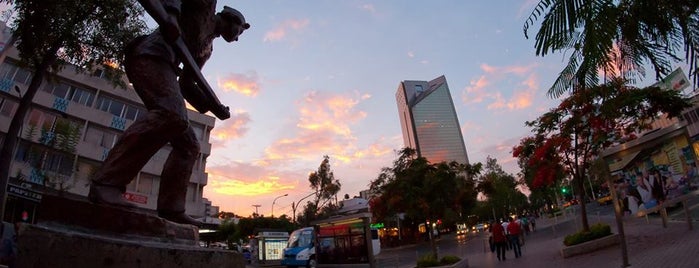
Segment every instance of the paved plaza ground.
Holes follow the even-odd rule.
[[[628,261],[631,267],[640,267],[657,268],[661,267],[676,268],[686,268],[699,267],[699,230],[696,229],[699,222],[693,222],[694,229],[689,231],[687,223],[671,220],[668,224],[667,228],[663,228],[661,219],[656,216],[652,216],[647,219],[643,218],[627,218],[624,223],[624,229],[627,243]],[[564,236],[572,232],[579,223],[574,219],[570,219],[560,222],[556,225],[551,219],[543,219],[539,221],[542,225],[537,232],[528,236],[525,245],[522,249],[523,257],[515,259],[511,251],[507,252],[508,257],[507,261],[499,262],[489,250],[474,252],[472,247],[467,247],[469,251],[462,255],[469,260],[470,267],[555,267],[559,268],[568,267],[622,267],[622,254],[620,245],[611,247],[590,253],[571,257],[565,259],[561,257],[560,250],[563,246],[562,241]],[[613,217],[590,217],[590,224],[602,221],[610,224],[614,233],[618,233],[615,222]]]

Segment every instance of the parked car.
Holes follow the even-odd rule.
[[[607,194],[600,197],[596,200],[599,205],[607,205],[612,203],[612,199],[611,194],[607,193]]]
[[[472,227],[472,231],[475,232],[480,232],[487,231],[488,229],[488,224],[486,223],[479,223]]]

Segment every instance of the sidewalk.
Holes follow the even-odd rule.
[[[622,267],[622,259],[621,246],[618,245],[586,254],[563,259],[560,254],[560,250],[563,246],[563,237],[578,230],[579,220],[570,216],[565,219],[537,219],[537,231],[526,236],[521,258],[514,259],[512,251],[507,251],[508,261],[498,262],[494,254],[488,250],[484,252],[471,250],[465,255],[469,262],[469,267],[570,267]],[[663,228],[660,217],[650,217],[648,222],[643,218],[624,218],[624,228],[627,245],[628,261],[631,267],[672,267],[682,268],[699,267],[699,229],[699,224],[694,221],[694,230],[688,230],[687,222],[670,221],[667,228]],[[618,233],[614,216],[589,216],[588,221],[591,225],[601,221],[611,225],[613,233]]]

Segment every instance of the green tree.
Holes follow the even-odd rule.
[[[523,212],[524,209],[528,207],[526,196],[517,189],[519,183],[513,176],[504,171],[495,158],[487,157],[483,175],[481,175],[476,189],[487,197],[487,202],[495,219],[501,218],[506,219],[511,214],[517,214]]]
[[[309,187],[315,192],[313,200],[308,202],[302,211],[302,215],[298,220],[306,225],[321,217],[328,217],[336,212],[339,207],[337,203],[337,194],[341,188],[341,183],[335,178],[330,166],[330,160],[329,156],[325,155],[317,170],[311,173],[308,178],[310,185]]]
[[[96,66],[101,66],[106,63],[121,63],[123,58],[123,50],[128,42],[144,32],[146,27],[142,19],[143,9],[135,0],[75,0],[53,1],[29,0],[1,0],[0,2],[12,5],[16,17],[12,25],[13,35],[18,37],[17,46],[21,60],[18,66],[30,69],[34,73],[31,81],[19,104],[11,122],[0,152],[0,193],[4,196],[9,173],[9,168],[13,151],[17,143],[19,131],[36,93],[44,81],[51,78],[51,74],[61,70],[66,63],[76,65],[78,71],[92,70]],[[120,70],[115,68],[106,68],[106,73],[114,83],[124,86]]]
[[[238,225],[234,222],[232,218],[225,218],[217,228],[216,241],[225,241],[229,249],[232,249],[234,244],[242,239],[240,231]]]
[[[227,219],[232,219],[238,217],[235,213],[232,212],[220,211],[217,216],[220,219],[226,220]]]
[[[637,88],[627,85],[627,81],[618,78],[602,85],[574,92],[570,97],[563,100],[559,106],[540,116],[537,120],[525,123],[535,134],[522,139],[519,144],[513,148],[513,156],[519,158],[520,163],[526,163],[527,176],[531,179],[533,188],[556,185],[562,177],[561,171],[572,175],[576,194],[580,196],[580,200],[584,199],[584,180],[592,159],[596,158],[599,152],[614,145],[635,139],[635,134],[650,128],[650,123],[659,113],[665,113],[671,118],[679,116],[684,109],[691,107],[689,100],[682,97],[678,91],[666,90],[656,87]],[[583,231],[589,231],[585,202],[580,202]]]
[[[384,167],[378,177],[370,183],[370,190],[378,196],[369,201],[372,211],[376,220],[385,221],[399,213],[405,213],[408,222],[419,223],[424,223],[428,226],[430,222],[434,223],[445,218],[452,222],[459,217],[466,217],[476,202],[476,193],[473,189],[473,174],[467,173],[476,171],[480,169],[480,165],[465,165],[454,162],[430,164],[424,157],[417,157],[416,151],[411,148],[404,148],[399,153],[398,157],[393,163],[393,167]],[[437,249],[433,239],[431,239],[433,255],[437,257]],[[428,227],[428,235],[432,235]]]
[[[589,1],[577,0],[540,0],[524,24],[524,36],[529,38],[529,29],[538,19],[543,19],[535,38],[536,56],[542,56],[556,52],[564,52],[570,54],[568,62],[548,92],[549,96],[558,97],[570,89],[593,87],[599,83],[599,69],[607,77],[622,77],[630,79],[645,75],[644,64],[649,63],[654,70],[657,80],[671,72],[672,64],[683,58],[690,64],[690,70],[697,84],[699,57],[699,0],[593,0]]]

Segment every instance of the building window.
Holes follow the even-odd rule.
[[[153,185],[157,178],[156,176],[151,175],[143,173],[141,173],[139,177],[138,183],[137,192],[149,195],[152,194],[153,190]]]
[[[699,119],[697,115],[696,110],[693,110],[689,112],[690,118],[691,118],[690,123],[696,122],[699,121]]]
[[[108,96],[100,95],[97,99],[97,104],[96,108],[103,111],[108,112],[115,116],[131,120],[135,120],[144,115],[146,111],[143,109],[134,105],[127,104],[123,102]]]
[[[92,106],[92,103],[95,95],[94,91],[92,91],[74,86],[69,85],[63,82],[56,84],[51,84],[45,87],[43,90],[60,98],[66,99],[83,105],[88,107]]]
[[[55,116],[52,115],[36,109],[34,109],[30,112],[29,117],[29,126],[33,126],[39,129],[42,129],[50,131],[52,129],[53,123],[55,120]]]
[[[424,90],[422,85],[415,85],[415,89],[418,94],[423,92]]]
[[[113,148],[120,135],[116,132],[103,128],[98,127],[94,125],[90,125],[87,129],[84,139],[85,142],[108,149]]]
[[[26,85],[30,83],[32,75],[29,71],[19,67],[12,63],[5,61],[0,67],[0,79],[7,79]]]
[[[15,110],[17,106],[17,103],[11,100],[4,98],[0,97],[0,115],[7,117],[11,117]]]
[[[70,154],[56,151],[46,148],[37,146],[33,146],[23,141],[18,148],[15,156],[15,160],[27,163],[32,167],[42,171],[47,171],[69,176],[73,174],[73,163],[74,157]]]

